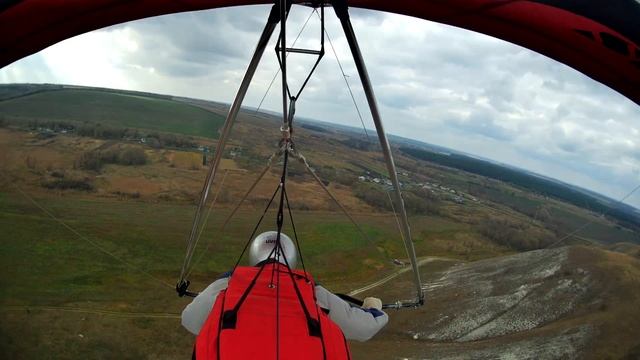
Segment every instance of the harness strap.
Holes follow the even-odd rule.
[[[272,262],[265,262],[260,266],[259,270],[253,278],[249,286],[245,290],[236,304],[233,309],[224,311],[221,317],[220,330],[229,329],[235,329],[237,325],[238,312],[251,292],[267,264],[272,264]],[[299,289],[293,273],[287,265],[280,265],[276,263],[274,267],[279,266],[286,266],[287,271],[293,284],[297,299],[301,306],[306,319],[309,336],[322,337],[321,327],[319,320],[312,317]],[[281,272],[278,268],[276,271]]]

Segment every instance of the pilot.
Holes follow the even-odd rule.
[[[362,306],[355,306],[343,300],[320,285],[313,283],[308,274],[299,270],[294,270],[297,262],[297,252],[293,241],[283,233],[280,234],[280,248],[276,257],[276,248],[277,231],[269,231],[259,235],[252,241],[249,251],[249,267],[237,266],[233,272],[227,273],[212,283],[193,300],[182,312],[182,325],[190,332],[198,336],[194,353],[198,359],[212,356],[199,356],[204,352],[211,353],[213,346],[223,347],[219,340],[203,338],[204,326],[208,337],[230,338],[221,336],[226,325],[222,323],[232,317],[226,315],[234,310],[231,306],[238,303],[235,309],[237,313],[246,315],[237,316],[238,321],[253,323],[240,326],[234,323],[235,329],[257,327],[268,327],[267,323],[275,317],[275,306],[260,303],[261,299],[275,296],[275,291],[267,291],[273,285],[267,284],[270,275],[273,283],[273,266],[277,267],[276,271],[287,272],[292,276],[284,276],[280,279],[296,279],[298,287],[280,285],[280,296],[285,299],[289,290],[291,299],[299,298],[301,303],[305,304],[304,298],[315,300],[314,309],[307,304],[306,316],[316,319],[322,332],[323,343],[335,336],[346,347],[344,356],[336,356],[332,358],[349,358],[348,346],[344,339],[368,341],[388,323],[388,316],[382,309],[381,299],[370,297],[365,298]],[[281,307],[291,306],[300,309],[296,301],[282,301]],[[245,310],[237,311],[239,306],[246,307],[260,307],[259,311]],[[257,300],[246,301],[241,298],[251,298],[252,293],[261,293],[253,298]],[[287,313],[287,309],[279,309],[281,314]],[[274,305],[276,300],[270,299]],[[297,342],[303,344],[304,339]],[[215,340],[217,344],[209,344]],[[260,286],[261,282],[267,286]]]

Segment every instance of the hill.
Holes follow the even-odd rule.
[[[41,123],[67,123],[71,126],[87,123],[92,124],[100,124],[106,127],[145,129],[194,136],[216,138],[218,129],[225,120],[222,116],[199,107],[173,100],[167,96],[156,95],[107,89],[70,87],[45,87],[38,89],[32,86],[13,90],[18,94],[0,101],[0,113],[7,121],[18,124]],[[0,86],[0,93],[11,93],[10,86]]]
[[[640,296],[640,260],[626,255],[585,247],[565,247],[553,249],[540,250],[469,263],[439,262],[438,268],[423,269],[425,277],[426,305],[413,311],[392,313],[392,319],[384,335],[365,345],[356,345],[354,355],[375,359],[401,358],[410,359],[600,359],[636,358],[640,353],[640,341],[636,335],[640,328],[640,309],[636,306]],[[384,293],[388,295],[405,284],[401,281],[386,284]],[[382,291],[371,291],[372,296]]]

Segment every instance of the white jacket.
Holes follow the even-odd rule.
[[[341,329],[347,339],[361,341],[365,341],[370,339],[386,325],[388,321],[388,315],[380,310],[374,309],[363,309],[359,307],[351,305],[338,297],[321,286],[317,284],[315,291],[318,305],[322,308],[328,310],[328,315]],[[203,291],[186,307],[182,313],[182,325],[190,332],[197,335],[207,319],[209,314],[212,309],[219,292],[227,287],[229,278],[221,278],[212,283]]]

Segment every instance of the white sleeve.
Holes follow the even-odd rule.
[[[388,323],[388,315],[381,311],[374,309],[370,311],[351,305],[323,287],[318,285],[315,290],[318,305],[323,308],[329,310],[329,316],[341,329],[346,338],[350,340],[367,341],[382,329]]]
[[[207,288],[194,298],[192,302],[186,306],[182,313],[181,320],[182,326],[195,335],[199,334],[201,328],[207,319],[216,299],[219,292],[227,288],[229,278],[223,278],[217,280],[208,286]]]

